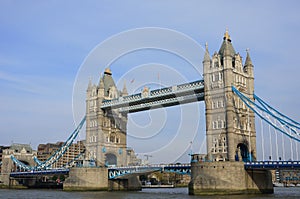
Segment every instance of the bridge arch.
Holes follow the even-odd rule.
[[[111,153],[107,153],[106,155],[105,153],[105,164],[108,165],[117,165],[117,156],[115,154]]]
[[[243,161],[245,162],[249,161],[250,158],[249,151],[248,147],[246,143],[240,143],[237,145],[236,156],[236,160]]]

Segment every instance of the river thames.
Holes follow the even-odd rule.
[[[300,187],[287,187],[289,188],[281,187],[275,187],[274,194],[262,195],[247,195],[213,196],[192,196],[188,195],[188,188],[155,189],[144,189],[138,192],[67,192],[60,190],[44,190],[40,189],[38,190],[30,189],[24,190],[0,189],[0,198],[3,199],[51,199],[55,198],[82,199],[92,199],[96,198],[115,199],[163,199],[167,198],[178,199],[193,199],[197,198],[206,199],[210,199],[214,198],[219,199],[228,199],[226,198],[235,199],[266,199],[277,198],[292,199],[296,199],[300,198]]]

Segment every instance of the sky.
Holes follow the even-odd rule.
[[[43,1],[31,0],[27,1],[1,0],[0,8],[0,145],[9,145],[13,143],[27,143],[36,149],[38,144],[65,140],[84,114],[85,92],[89,78],[96,84],[105,67],[110,66],[120,90],[125,82],[130,93],[137,93],[145,85],[154,88],[198,80],[202,77],[201,61],[203,57],[203,47],[207,41],[210,55],[219,50],[225,30],[228,29],[235,50],[245,58],[248,47],[255,71],[255,93],[285,114],[300,122],[298,106],[300,108],[299,77],[300,68],[298,62],[300,26],[299,1],[260,1],[256,0],[252,1],[192,1],[169,0],[159,1],[132,0],[124,1]],[[188,161],[189,151],[205,153],[204,113],[203,102],[183,106],[133,114],[129,115],[128,134],[128,143],[142,159],[146,153],[152,155],[150,162],[165,162]],[[167,37],[153,36],[138,32],[137,36],[130,33],[153,29],[159,32],[169,31],[173,38],[179,38],[173,41]],[[185,55],[191,62],[186,60],[172,49],[184,48],[187,43],[195,48]],[[159,39],[155,49],[147,48],[139,49],[132,44],[143,45],[145,37],[154,42]],[[123,54],[117,50],[125,47],[132,49]],[[85,139],[84,128],[78,139]],[[171,50],[166,50],[159,45],[167,45]],[[102,61],[109,58],[111,62]],[[193,46],[192,41],[198,44]]]

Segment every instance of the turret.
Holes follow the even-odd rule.
[[[86,93],[87,91],[87,99],[91,96],[92,88],[92,82],[90,77],[89,80],[88,87]]]
[[[254,92],[254,69],[251,58],[250,57],[249,51],[247,48],[247,54],[244,67],[245,74],[246,72],[249,76],[248,81],[248,86],[247,84],[249,95],[250,93],[251,97]]]
[[[122,91],[122,96],[128,96],[128,93],[126,85],[126,81],[124,81],[124,83]]]
[[[100,77],[98,88],[98,97],[104,97],[104,84],[103,77]]]
[[[245,72],[249,74],[250,77],[253,77],[254,76],[253,71],[253,66],[252,61],[249,54],[249,50],[247,48],[247,54],[245,63],[244,68]]]
[[[205,82],[209,82],[209,77],[208,73],[211,67],[211,60],[208,49],[208,45],[206,41],[205,48],[205,53],[203,61],[203,74],[204,80]],[[205,84],[205,88],[209,85]]]

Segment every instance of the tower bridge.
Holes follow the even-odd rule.
[[[290,138],[291,140],[300,141],[300,124],[276,110],[254,94],[254,68],[248,50],[244,63],[240,54],[236,52],[232,44],[228,31],[226,31],[219,51],[210,56],[207,44],[203,61],[203,79],[199,76],[200,80],[153,90],[145,87],[141,93],[129,95],[125,84],[122,90],[118,90],[112,76],[111,68],[106,68],[97,85],[90,81],[86,92],[86,115],[80,124],[68,139],[64,147],[45,162],[40,163],[36,166],[27,167],[13,158],[13,161],[24,169],[33,168],[45,169],[62,156],[64,152],[77,135],[84,122],[86,122],[86,141],[85,162],[91,161],[96,164],[91,168],[86,164],[79,168],[70,168],[68,177],[64,184],[65,189],[74,190],[114,189],[135,189],[140,187],[136,177],[142,172],[146,173],[152,171],[161,170],[191,174],[191,181],[189,187],[190,194],[257,193],[274,193],[269,169],[299,168],[299,161],[257,161],[255,115],[262,121],[266,122],[279,133]],[[170,166],[139,166],[133,150],[127,149],[127,117],[130,113],[183,104],[204,101],[205,105],[207,155],[204,158],[194,154],[190,165]]]

